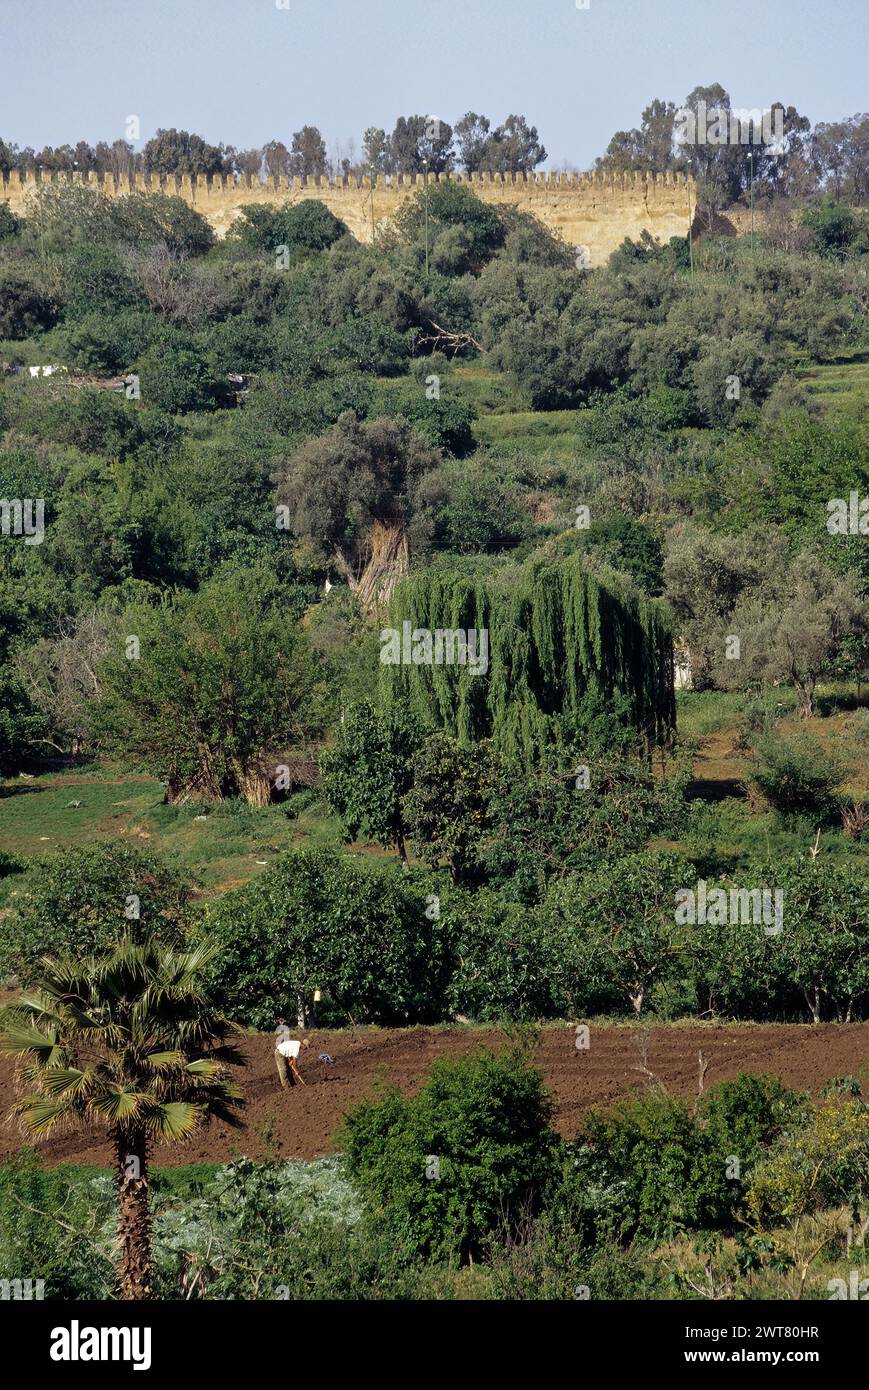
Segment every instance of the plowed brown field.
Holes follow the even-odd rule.
[[[542,1031],[534,1057],[555,1100],[557,1127],[563,1136],[573,1138],[589,1105],[611,1102],[652,1083],[644,1067],[672,1093],[690,1097],[697,1093],[700,1051],[708,1064],[705,1087],[742,1072],[771,1072],[788,1085],[818,1092],[831,1078],[848,1074],[869,1077],[869,1023],[846,1025],[662,1025],[645,1028],[590,1026],[590,1049],[577,1052],[573,1027],[550,1027]],[[498,1030],[413,1028],[402,1030],[365,1029],[309,1033],[311,1049],[302,1054],[302,1073],[307,1085],[280,1092],[270,1036],[250,1035],[243,1042],[249,1065],[237,1073],[247,1100],[243,1126],[237,1131],[217,1122],[197,1132],[188,1143],[157,1148],[153,1161],[159,1165],[227,1161],[240,1155],[311,1159],[331,1151],[333,1137],[346,1110],[371,1092],[380,1077],[409,1093],[419,1088],[435,1058],[464,1054],[477,1047],[500,1048],[506,1039]],[[47,1163],[71,1162],[110,1165],[112,1151],[92,1134],[70,1132],[39,1143]],[[0,1113],[4,1121],[14,1097],[13,1068],[5,1058],[0,1063]],[[0,1159],[25,1142],[13,1124],[0,1122]],[[333,1056],[333,1065],[318,1061],[319,1052]]]

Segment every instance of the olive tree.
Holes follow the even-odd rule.
[[[859,580],[852,573],[837,574],[810,550],[799,553],[788,568],[775,570],[757,592],[738,601],[729,618],[729,635],[739,638],[739,659],[727,659],[723,633],[714,665],[717,682],[725,688],[744,688],[759,682],[792,684],[797,691],[801,717],[808,718],[815,714],[817,684],[830,676],[844,639],[864,635],[869,627],[869,600],[861,592]]]

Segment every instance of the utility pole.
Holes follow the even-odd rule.
[[[43,270],[44,270],[45,260],[44,231],[44,205],[42,200],[40,199],[39,213],[40,243],[41,250],[40,257]],[[42,180],[43,166],[39,165],[38,167],[40,178],[39,182],[40,186],[40,193],[42,190]]]
[[[690,184],[686,174],[686,192],[688,215],[688,241],[690,272],[691,281],[693,286],[694,274],[692,231],[692,220],[690,198]]]
[[[427,158],[423,160],[424,172],[424,190],[425,212],[425,256],[426,278],[428,278],[429,272],[429,243],[428,188],[428,166],[429,162]]]
[[[370,193],[370,205],[372,232],[372,246],[374,246],[376,238],[373,194],[374,182],[374,169],[372,164],[369,171]]]
[[[749,162],[750,184],[750,207],[751,229],[751,241],[752,259],[754,262],[755,252],[755,238],[754,217],[753,194],[753,151],[750,151],[748,156]]]

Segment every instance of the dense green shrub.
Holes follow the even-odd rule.
[[[461,554],[501,551],[517,545],[532,534],[534,525],[518,489],[503,480],[495,467],[477,459],[471,472],[464,463],[450,462],[426,475],[420,484],[419,493],[421,505],[430,516],[428,543],[432,550],[446,550]],[[443,448],[452,447],[450,440],[443,438]],[[418,427],[425,433],[425,423],[419,423]]]
[[[420,189],[404,203],[394,220],[404,238],[418,245],[424,238],[427,221],[432,248],[431,254],[437,265],[449,269],[449,273],[462,273],[466,268],[479,267],[503,244],[506,234],[506,223],[498,209],[481,201],[469,190],[454,182],[432,183],[424,189]]]
[[[600,520],[594,520],[586,531],[581,533],[584,544],[590,551],[595,552],[615,569],[628,573],[641,589],[650,596],[658,596],[663,590],[663,551],[660,539],[645,525],[623,515],[617,514]]]
[[[587,1114],[582,1132],[576,1141],[570,1187],[584,1187],[592,1199],[592,1213],[600,1236],[610,1236],[627,1242],[638,1236],[663,1241],[682,1231],[707,1225],[711,1216],[709,1194],[703,1181],[704,1155],[702,1139],[686,1102],[663,1093],[655,1093],[622,1102],[610,1110],[595,1109]]]
[[[15,339],[24,339],[52,326],[59,316],[60,308],[57,298],[41,285],[36,275],[23,265],[13,264],[0,266],[0,338]]]
[[[99,1192],[94,1182],[74,1181],[62,1171],[42,1169],[35,1151],[24,1149],[0,1163],[0,1280],[44,1280],[42,1296],[47,1300],[101,1300],[110,1297],[114,1286],[114,1273],[107,1242],[103,1237],[104,1224],[114,1213],[116,1198],[108,1183]]]
[[[370,1208],[383,1225],[422,1256],[479,1257],[488,1238],[539,1212],[556,1171],[559,1142],[550,1127],[551,1106],[543,1090],[540,1074],[529,1065],[523,1053],[516,1049],[497,1055],[485,1052],[463,1058],[436,1062],[424,1087],[415,1097],[406,1098],[397,1090],[387,1091],[380,1099],[364,1102],[350,1112],[339,1140],[347,1155],[349,1170],[364,1192]]]
[[[661,1091],[623,1101],[611,1109],[590,1111],[573,1148],[573,1159],[551,1207],[557,1216],[596,1240],[613,1238],[629,1243],[636,1238],[664,1241],[681,1232],[700,1229],[733,1229],[744,1212],[745,1197],[753,1172],[784,1133],[806,1115],[806,1096],[788,1089],[776,1077],[744,1074],[711,1088],[694,1107]]]
[[[23,220],[13,212],[7,202],[1,202],[0,207],[0,242],[10,240],[20,235]]]
[[[104,311],[84,312],[63,330],[63,340],[65,344],[64,360],[67,366],[98,375],[111,375],[127,372],[157,336],[155,323],[149,316],[134,309],[127,308],[111,314]]]
[[[119,840],[108,840],[90,847],[57,851],[53,857],[39,861],[31,870],[15,913],[0,921],[0,975],[7,976],[13,973],[26,982],[33,974],[41,956],[68,953],[81,956],[106,952],[125,932],[138,940],[153,932],[172,943],[180,944],[194,917],[190,885],[159,856]]]
[[[406,381],[401,381],[381,388],[379,401],[376,408],[379,414],[400,416],[411,424],[421,436],[433,446],[458,458],[463,458],[474,451],[474,440],[471,427],[476,413],[469,403],[447,390],[433,398],[426,388]]]
[[[801,224],[810,232],[815,248],[820,255],[830,259],[841,260],[853,253],[866,250],[869,243],[865,214],[834,201],[830,196],[821,202],[804,210]]]
[[[0,670],[0,774],[20,771],[33,754],[46,731],[44,716],[33,704],[30,695],[17,675],[8,668]]]
[[[840,757],[826,749],[822,750],[816,741],[806,736],[785,736],[779,732],[771,731],[757,738],[753,745],[755,759],[750,776],[753,784],[773,807],[784,815],[816,815],[826,819],[835,808],[837,793],[844,779],[845,767]]]
[[[219,390],[218,383],[206,358],[196,351],[154,344],[143,354],[136,365],[141,395],[144,400],[158,409],[171,414],[211,409],[218,403]]]
[[[324,250],[348,232],[346,226],[319,200],[313,199],[279,208],[265,207],[255,204],[242,207],[241,215],[234,221],[230,236],[253,249],[270,252],[274,256],[278,255],[281,247],[286,247],[289,253]]]
[[[161,244],[174,254],[181,256],[199,256],[215,244],[215,235],[207,219],[180,197],[160,191],[131,193],[122,197],[109,197],[95,189],[65,182],[44,180],[33,197],[24,230],[24,238],[31,250],[44,255],[46,251],[64,255],[77,245],[119,246],[139,250]]]
[[[143,309],[145,305],[144,297],[117,251],[105,245],[84,243],[74,246],[65,260],[63,268],[64,302],[65,317],[77,319],[90,314],[113,314],[126,309]]]

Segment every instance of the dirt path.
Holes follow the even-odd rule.
[[[717,1025],[661,1026],[638,1030],[628,1027],[591,1027],[589,1051],[576,1051],[573,1028],[546,1028],[541,1035],[535,1058],[555,1099],[557,1128],[566,1137],[574,1137],[586,1109],[593,1104],[608,1104],[645,1084],[637,1068],[644,1064],[673,1094],[696,1095],[699,1050],[709,1063],[706,1087],[741,1071],[774,1073],[789,1085],[817,1091],[834,1076],[869,1074],[869,1025]],[[409,1093],[419,1088],[435,1058],[463,1054],[481,1045],[496,1049],[505,1041],[498,1031],[413,1029],[399,1030],[367,1029],[310,1033],[311,1047],[302,1060],[306,1085],[281,1093],[277,1082],[271,1037],[250,1035],[244,1042],[249,1065],[238,1073],[247,1098],[244,1127],[236,1131],[217,1123],[198,1133],[187,1143],[159,1148],[154,1157],[158,1166],[229,1160],[243,1153],[259,1159],[271,1151],[281,1157],[310,1159],[331,1151],[333,1137],[346,1110],[371,1092],[379,1075]],[[49,1165],[65,1161],[109,1165],[110,1149],[90,1135],[68,1134],[39,1144]],[[0,1159],[21,1146],[23,1141],[14,1126],[4,1121],[14,1096],[12,1065],[2,1058],[0,1072]],[[321,1052],[334,1057],[332,1066],[317,1060]]]

